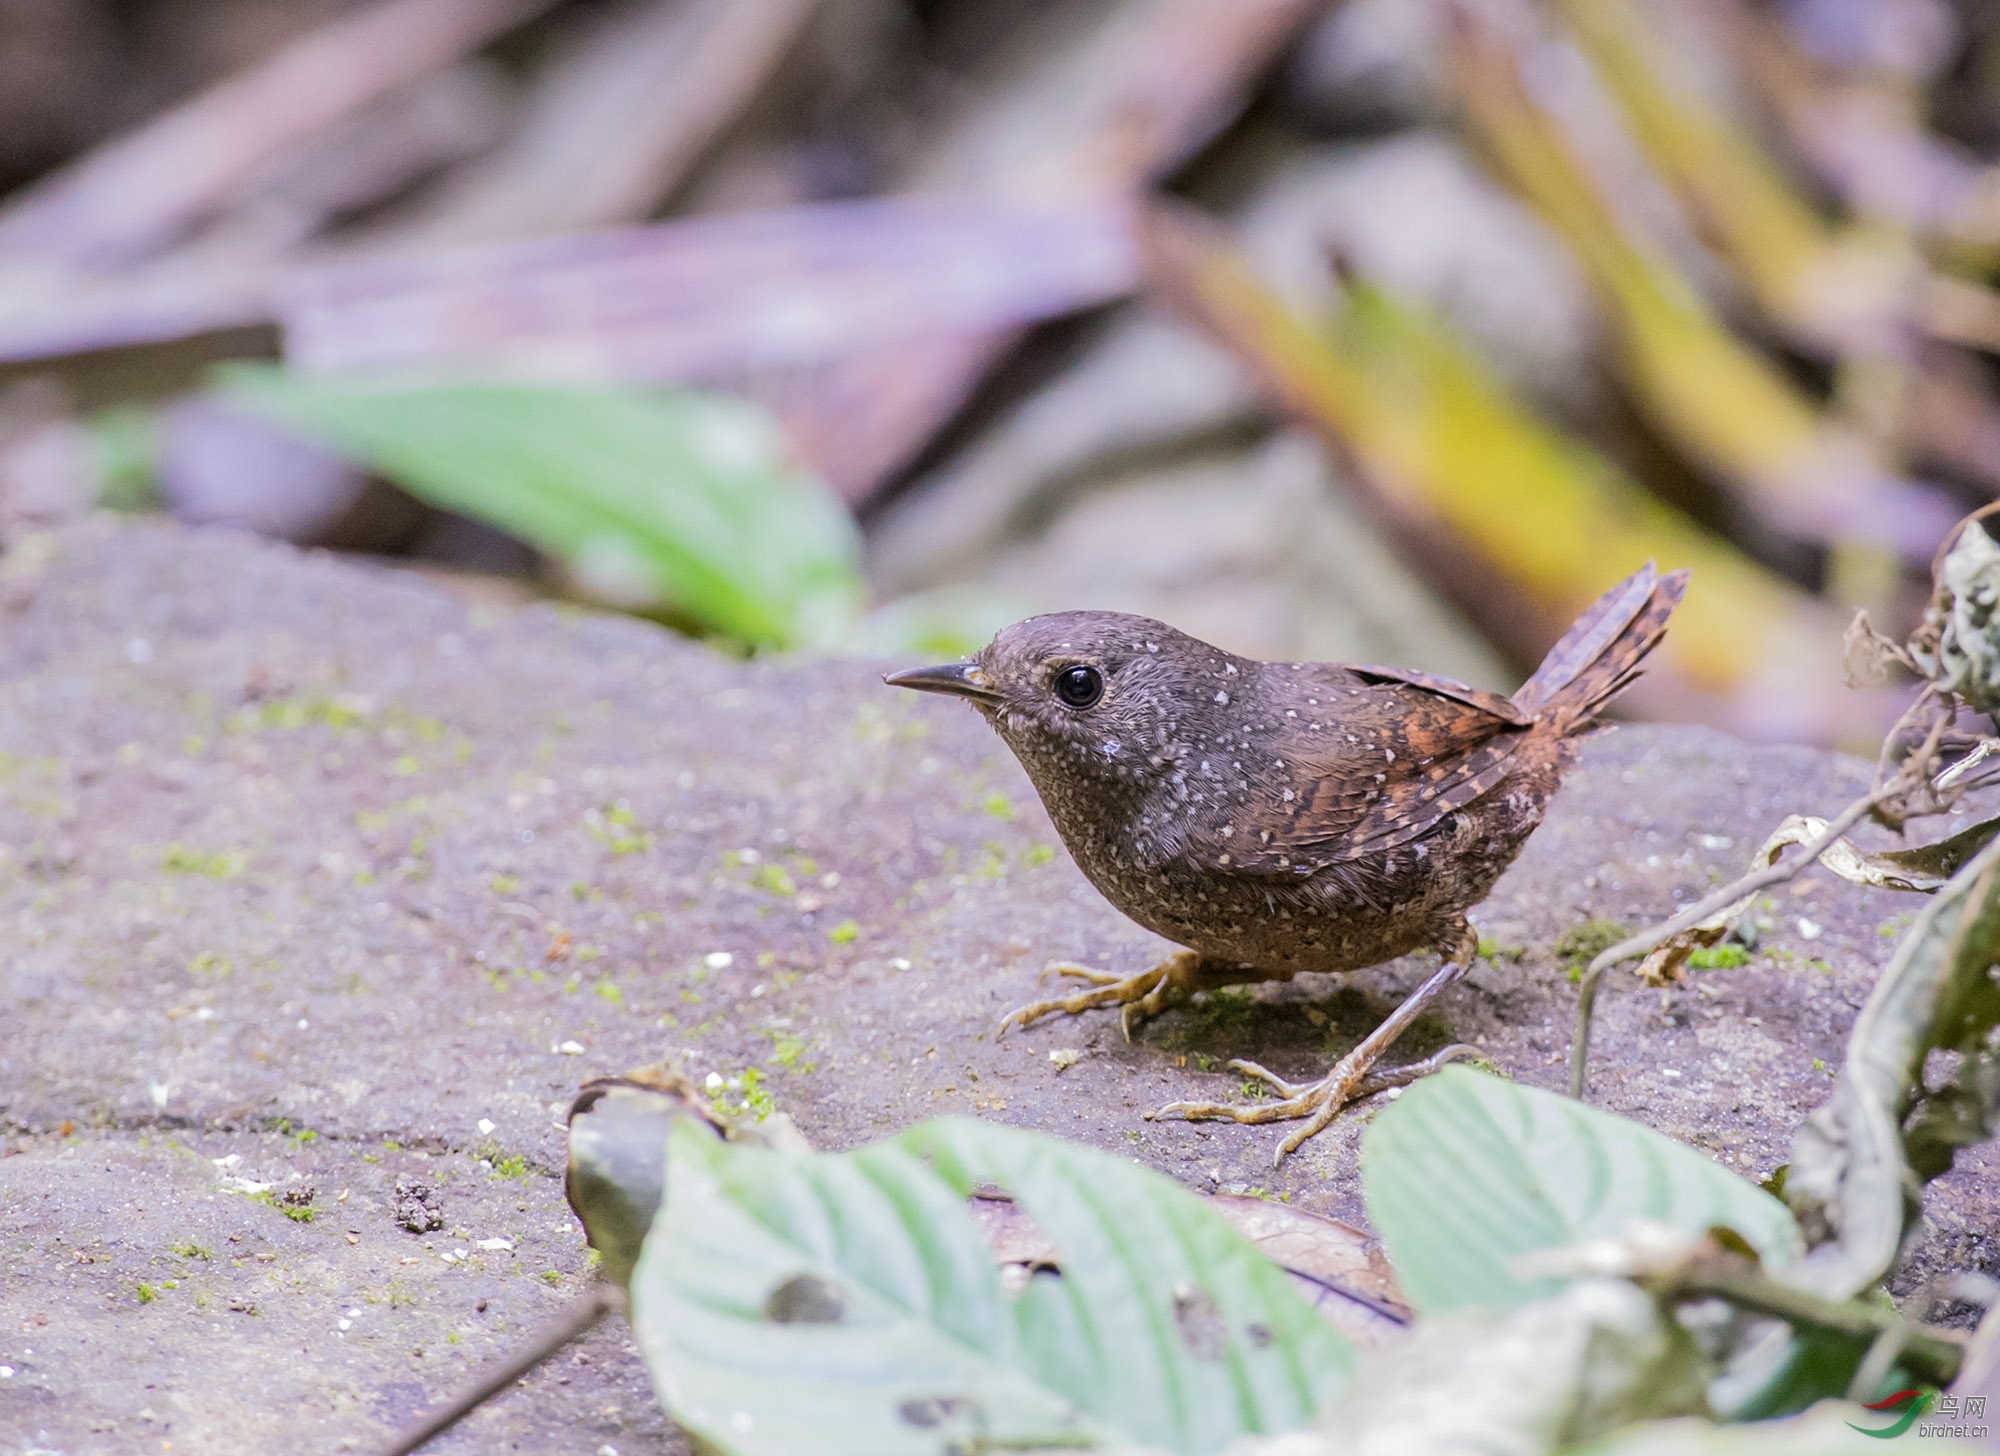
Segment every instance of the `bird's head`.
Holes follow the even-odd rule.
[[[1030,618],[1005,628],[971,661],[893,673],[884,678],[891,685],[963,697],[981,710],[1041,787],[1047,772],[1132,783],[1170,775],[1190,718],[1246,684],[1249,664],[1147,617],[1111,612],[1063,612]]]

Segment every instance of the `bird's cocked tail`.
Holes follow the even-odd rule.
[[[1551,649],[1530,679],[1513,696],[1512,702],[1527,712],[1552,719],[1564,731],[1578,730],[1637,678],[1643,660],[1663,638],[1669,618],[1685,592],[1689,574],[1685,568],[1661,576],[1652,562],[1606,592],[1584,612]]]

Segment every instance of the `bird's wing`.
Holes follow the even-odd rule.
[[[1440,679],[1363,667],[1347,670],[1352,688],[1327,705],[1334,713],[1314,726],[1287,719],[1288,753],[1282,751],[1259,774],[1245,774],[1197,821],[1189,848],[1217,869],[1253,875],[1301,876],[1411,841],[1495,788],[1509,775],[1529,722],[1504,699]]]
[[[1533,716],[1519,707],[1508,697],[1486,690],[1476,688],[1445,677],[1416,671],[1366,665],[1348,667],[1346,671],[1364,682],[1378,684],[1401,684],[1454,700],[1502,722],[1525,727],[1533,722]]]

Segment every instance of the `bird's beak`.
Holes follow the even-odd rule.
[[[889,685],[921,691],[958,696],[985,702],[997,701],[1000,696],[976,663],[955,663],[938,666],[906,670],[885,675],[884,682]]]

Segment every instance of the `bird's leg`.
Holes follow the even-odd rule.
[[[1431,1074],[1452,1061],[1483,1055],[1478,1048],[1460,1043],[1448,1046],[1428,1058],[1393,1068],[1374,1068],[1368,1071],[1353,1088],[1346,1100],[1350,1103],[1362,1101],[1384,1091],[1409,1085]],[[1257,1063],[1244,1059],[1233,1059],[1224,1065],[1227,1069],[1265,1083],[1286,1099],[1304,1096],[1320,1084],[1289,1082]]]
[[[1013,1024],[1025,1027],[1046,1016],[1059,1013],[1074,1014],[1112,1005],[1121,1006],[1121,1028],[1128,1041],[1134,1028],[1164,1010],[1185,1001],[1194,991],[1283,977],[1242,966],[1208,960],[1193,950],[1179,950],[1145,972],[1124,978],[1073,963],[1053,963],[1045,973],[1086,981],[1095,988],[1062,998],[1040,1001],[1016,1009],[1002,1019],[996,1035],[1003,1035]]]
[[[1446,960],[1373,1031],[1340,1060],[1328,1075],[1314,1084],[1292,1084],[1254,1063],[1237,1060],[1228,1067],[1273,1086],[1283,1100],[1246,1107],[1210,1102],[1177,1102],[1147,1114],[1149,1118],[1176,1116],[1189,1120],[1227,1120],[1249,1124],[1307,1118],[1306,1125],[1284,1138],[1275,1155],[1274,1166],[1330,1124],[1345,1105],[1364,1096],[1412,1081],[1453,1059],[1476,1054],[1470,1046],[1454,1045],[1411,1067],[1376,1073],[1373,1065],[1439,994],[1465,974],[1476,952],[1477,940],[1467,926],[1444,943],[1454,945]]]

